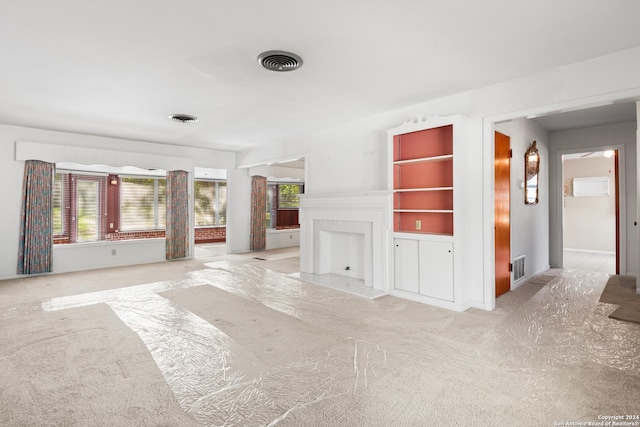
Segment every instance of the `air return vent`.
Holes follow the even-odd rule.
[[[175,114],[168,116],[171,120],[183,123],[190,123],[197,122],[198,118],[194,116],[185,114]]]
[[[258,56],[258,63],[268,70],[279,72],[293,71],[301,67],[303,62],[301,57],[292,53],[281,51],[266,51]]]
[[[523,278],[525,274],[525,255],[520,255],[522,256],[516,257],[513,261],[513,278],[514,282],[518,280]]]

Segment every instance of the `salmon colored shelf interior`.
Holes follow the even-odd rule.
[[[453,157],[439,158],[453,155],[453,127],[449,125],[416,132],[394,136],[394,162],[417,160],[413,163],[393,164],[394,181],[394,224],[394,231],[401,232],[453,235],[453,212],[419,212],[423,211],[453,211]],[[415,212],[396,212],[399,210],[409,210]]]

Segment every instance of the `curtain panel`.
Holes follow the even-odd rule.
[[[266,177],[258,176],[252,176],[251,201],[251,220],[250,243],[250,250],[264,250],[266,247],[266,199],[267,181]]]
[[[25,160],[19,246],[17,274],[33,274],[51,272],[52,268],[52,258],[53,236],[52,226],[53,184],[55,169],[55,164],[34,160]]]
[[[166,259],[170,260],[183,258],[187,257],[188,247],[188,174],[186,171],[177,170],[167,172],[166,218]]]

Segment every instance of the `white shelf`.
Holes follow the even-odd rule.
[[[412,209],[394,209],[393,213],[452,213],[455,211],[451,210],[432,210]]]
[[[436,191],[446,191],[453,190],[453,187],[428,187],[426,188],[411,188],[397,189],[393,189],[394,193],[409,192],[415,192]]]
[[[419,158],[404,160],[394,161],[393,164],[396,165],[414,164],[431,162],[448,160],[453,159],[453,153],[448,155],[437,156],[431,157]]]

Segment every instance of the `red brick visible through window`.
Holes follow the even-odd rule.
[[[141,239],[156,238],[165,238],[165,230],[152,230],[150,231],[140,231],[120,232],[106,233],[104,241],[117,241]],[[226,227],[203,227],[195,229],[195,237],[196,243],[201,243],[226,242]],[[56,236],[54,239],[54,244],[66,244],[70,243],[70,238],[63,236]]]
[[[226,227],[200,227],[195,229],[195,239],[196,243],[201,243],[226,242]]]

